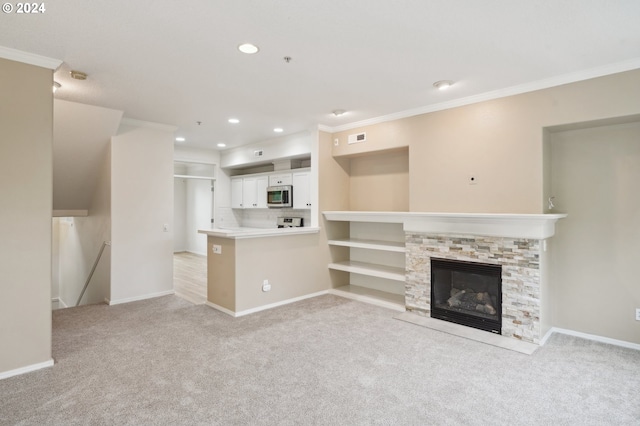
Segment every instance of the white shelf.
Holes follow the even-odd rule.
[[[404,296],[377,290],[351,285],[348,285],[336,288],[329,290],[331,294],[387,308],[402,312],[405,312],[405,303]]]
[[[211,180],[217,180],[212,176],[207,176],[187,175],[182,175],[174,174],[174,178],[194,179]]]
[[[329,240],[328,244],[332,245],[349,247],[396,252],[405,253],[405,243],[363,239],[340,239],[338,240]]]
[[[405,282],[405,268],[393,267],[349,260],[347,261],[336,262],[328,264],[330,269],[338,270],[353,273],[387,279],[397,281]]]

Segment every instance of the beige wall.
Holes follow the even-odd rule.
[[[236,245],[233,239],[215,237],[207,236],[208,245],[207,268],[208,273],[207,286],[207,298],[209,302],[234,312],[236,311]],[[219,245],[221,248],[221,254],[213,254],[213,245]]]
[[[349,158],[336,158],[332,156],[333,140],[331,135],[325,132],[319,132],[318,147],[318,185],[319,211],[341,211],[350,209],[350,169],[351,163]],[[328,269],[328,264],[334,261],[349,259],[349,249],[345,247],[333,246],[328,245],[328,239],[345,238],[349,236],[349,222],[329,222],[321,214],[320,221],[320,248],[317,262],[327,268],[323,273],[325,281],[333,288],[349,284],[349,274],[344,272],[331,270]]]
[[[0,373],[51,361],[51,300],[52,216],[52,70],[1,59],[0,60],[0,127],[3,136],[0,142],[0,236],[0,284],[2,291],[0,302]]]
[[[343,158],[409,145],[410,154],[409,211],[516,213],[544,213],[543,162],[543,137],[544,127],[630,115],[640,113],[640,70],[627,72],[510,97],[503,98],[332,134],[332,140],[339,139],[339,146],[333,146],[332,154]],[[367,132],[367,142],[358,144],[346,145],[347,134]],[[357,191],[369,193],[376,188],[359,185]],[[478,179],[476,185],[469,185],[468,179],[473,173]],[[351,199],[357,199],[363,195],[351,193]]]
[[[407,148],[371,155],[354,157],[350,159],[350,201],[349,210],[360,211],[409,211],[409,157]]]
[[[327,264],[320,263],[317,256],[320,246],[320,238],[319,234],[298,235],[244,239],[236,240],[236,311],[239,312],[327,290]],[[265,279],[269,280],[272,289],[268,292],[262,292],[262,284]]]
[[[640,344],[640,322],[635,320],[635,309],[640,307],[640,288],[637,268],[640,263],[638,216],[640,212],[640,192],[636,189],[640,178],[640,122],[626,124],[565,131],[550,134],[551,166],[551,189],[557,210],[568,213],[569,217],[557,223],[557,232],[553,239],[552,274],[552,302],[554,325],[558,327],[623,340]]]
[[[173,292],[173,131],[152,127],[127,127],[121,129],[118,135],[111,139],[111,286],[110,303],[118,303],[166,294]],[[166,223],[168,227],[167,233],[162,229]]]

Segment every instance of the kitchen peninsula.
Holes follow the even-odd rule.
[[[207,235],[207,305],[233,316],[240,316],[310,297],[326,291],[326,269],[319,266],[316,258],[319,244],[319,227],[279,228],[254,228],[236,227],[234,228],[219,228],[197,231]]]

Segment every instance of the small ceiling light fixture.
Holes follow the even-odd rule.
[[[70,74],[73,79],[80,80],[86,80],[87,78],[87,74],[79,71],[72,70],[71,72],[70,70]]]
[[[221,148],[227,147],[226,146],[226,144],[224,143],[218,143],[217,146]]]
[[[259,48],[256,46],[250,43],[239,44],[238,49],[239,51],[246,54],[254,54],[258,52]]]
[[[57,89],[59,89],[61,86],[61,84],[55,81],[53,83],[53,93],[56,93]]]
[[[176,137],[175,140],[177,142],[184,142],[187,140],[183,137]]]
[[[432,85],[435,87],[439,90],[445,90],[451,87],[454,83],[453,81],[449,80],[441,80],[436,82]]]
[[[233,124],[237,124],[241,121],[239,119],[235,118],[229,118],[228,121],[229,123]]]
[[[282,133],[283,132],[283,128],[281,128],[278,127],[273,129],[274,131],[274,132],[278,133]]]
[[[342,115],[346,113],[346,111],[342,109],[337,109],[333,111],[332,110],[333,115],[337,117]]]

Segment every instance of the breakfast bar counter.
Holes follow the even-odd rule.
[[[241,227],[231,227],[229,228],[218,228],[198,230],[199,233],[214,237],[237,239],[284,236],[291,235],[313,234],[319,232],[319,227],[305,227],[283,228],[263,228]]]
[[[207,235],[207,305],[232,316],[240,316],[310,297],[326,291],[328,276],[326,265],[318,259],[321,235],[318,227],[272,228],[253,228],[238,227],[226,228],[203,229],[197,232]]]

